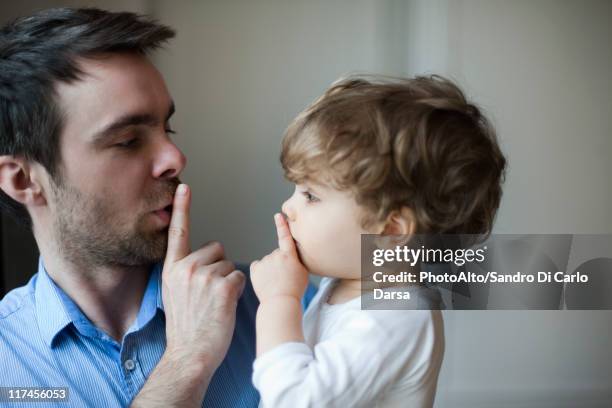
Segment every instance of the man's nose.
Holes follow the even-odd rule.
[[[159,145],[155,154],[155,158],[153,168],[153,176],[156,178],[175,178],[179,176],[186,164],[186,158],[179,148],[169,139],[164,139]]]

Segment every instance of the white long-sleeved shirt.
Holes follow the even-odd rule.
[[[342,304],[332,305],[326,303],[335,280],[324,278],[316,295],[304,316],[304,327],[305,343],[294,342],[282,344],[258,357],[254,363],[253,383],[261,395],[262,405],[267,408],[292,407],[395,407],[413,408],[432,407],[444,349],[444,339],[441,312],[434,310],[361,310],[360,297]],[[413,294],[418,296],[418,289]]]

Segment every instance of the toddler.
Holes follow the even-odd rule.
[[[298,116],[289,127],[282,143],[281,162],[287,178],[295,184],[295,192],[282,206],[283,215],[275,214],[279,248],[251,265],[251,279],[260,304],[257,314],[257,357],[254,363],[253,379],[264,407],[432,407],[444,349],[443,327],[440,312],[435,310],[361,310],[361,234],[375,234],[382,237],[409,237],[415,234],[489,234],[500,201],[505,162],[493,130],[478,108],[467,101],[460,89],[450,81],[438,76],[409,79],[392,79],[373,77],[352,77],[336,83],[318,100]],[[318,291],[302,318],[301,300],[308,284],[308,272],[323,277]]]

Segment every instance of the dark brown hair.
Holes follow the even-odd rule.
[[[0,155],[18,156],[41,163],[54,179],[59,177],[58,166],[60,162],[59,139],[63,124],[62,115],[56,103],[55,85],[60,82],[69,83],[79,80],[82,75],[76,60],[103,53],[122,52],[146,53],[159,47],[175,34],[173,30],[147,17],[127,12],[113,12],[92,8],[55,8],[41,11],[31,16],[20,18],[0,28]],[[25,207],[0,190],[0,208],[25,225],[31,225],[31,220]]]
[[[281,162],[287,178],[293,182],[316,181],[353,193],[357,203],[364,207],[369,215],[362,223],[383,222],[392,211],[408,206],[414,212],[418,233],[489,234],[501,199],[506,161],[499,148],[494,130],[479,108],[467,101],[462,91],[449,80],[438,76],[407,79],[372,77],[351,77],[338,81],[320,98],[299,115],[288,128],[282,143]]]

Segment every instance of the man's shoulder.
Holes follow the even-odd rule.
[[[5,295],[0,301],[0,325],[8,319],[10,318],[14,318],[33,304],[33,295],[34,297],[33,288],[36,277],[33,277],[29,283],[21,287],[15,288]]]
[[[238,305],[239,311],[237,314],[238,319],[245,319],[254,322],[257,308],[258,308],[259,302],[253,289],[250,277],[249,265],[242,263],[236,263],[236,268],[245,274],[246,280],[244,290],[239,300]]]

